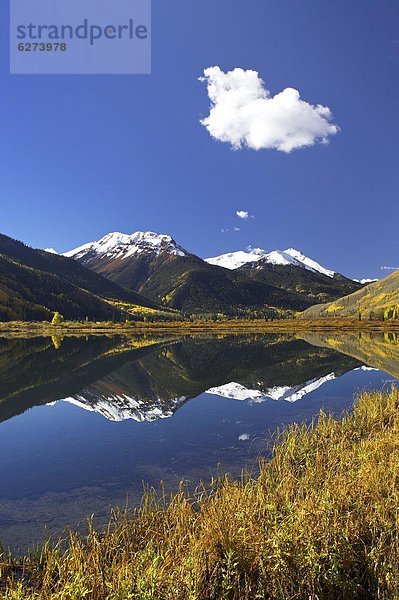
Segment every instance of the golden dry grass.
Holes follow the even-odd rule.
[[[399,392],[394,389],[386,393],[365,393],[357,400],[353,412],[338,420],[323,414],[311,426],[295,425],[286,430],[276,442],[271,460],[262,462],[258,478],[246,476],[239,481],[233,481],[226,477],[207,492],[201,489],[192,498],[182,490],[170,499],[157,501],[151,493],[145,496],[141,507],[132,515],[115,512],[105,534],[91,528],[87,537],[71,532],[66,543],[51,548],[48,544],[42,551],[18,560],[3,555],[0,571],[4,599],[111,600],[166,600],[267,599],[274,600],[369,599],[399,599]]]

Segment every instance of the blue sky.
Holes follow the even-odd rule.
[[[1,231],[36,247],[52,246],[62,252],[113,231],[151,230],[171,234],[181,245],[203,257],[252,246],[268,249],[294,247],[332,268],[353,277],[382,276],[381,265],[398,266],[399,176],[398,162],[399,100],[399,4],[389,0],[289,0],[153,0],[153,64],[150,76],[20,76],[8,74],[8,16],[1,7],[0,183]],[[205,68],[216,65],[226,72],[236,67],[257,71],[272,95],[293,86],[308,103],[329,106],[341,131],[330,138],[330,144],[295,150],[288,154],[272,149],[232,149],[229,144],[214,140],[199,121],[210,113],[206,85],[197,81]],[[236,210],[246,210],[256,218],[244,220],[236,216]]]

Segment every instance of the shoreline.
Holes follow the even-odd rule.
[[[131,322],[127,323],[91,322],[87,323],[67,322],[57,325],[53,325],[48,322],[0,322],[0,337],[40,337],[57,336],[61,337],[87,335],[134,335],[171,333],[177,335],[222,333],[226,334],[265,333],[290,333],[330,331],[341,332],[399,332],[399,321],[367,321],[328,319],[318,320],[291,319],[272,321],[256,320],[250,321],[233,319],[224,321],[168,322]]]

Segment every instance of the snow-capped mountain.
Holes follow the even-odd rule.
[[[207,390],[207,393],[241,401],[246,400],[252,403],[260,403],[269,400],[283,400],[289,402],[296,402],[308,394],[316,390],[329,381],[335,379],[335,373],[331,373],[323,377],[310,380],[301,385],[291,387],[289,386],[278,386],[264,390],[252,389],[246,387],[238,383],[233,382]]]
[[[176,256],[185,256],[190,254],[180,246],[168,235],[151,232],[143,232],[139,231],[130,235],[117,232],[110,233],[96,241],[90,242],[65,253],[63,255],[75,259],[85,264],[95,260],[102,259],[112,260],[117,259],[124,260],[129,257],[142,254],[151,254],[156,256],[165,253]]]
[[[299,251],[293,248],[289,248],[283,251],[275,250],[269,253],[259,248],[253,249],[250,248],[246,251],[239,251],[221,255],[216,257],[205,259],[210,264],[217,265],[228,269],[233,270],[249,263],[256,263],[260,261],[268,264],[285,266],[290,265],[302,268],[314,272],[320,273],[331,278],[335,276],[335,272],[322,266],[314,260],[304,255]]]
[[[171,236],[152,232],[143,232],[139,231],[130,235],[117,232],[110,233],[98,240],[90,242],[64,253],[65,256],[78,260],[84,264],[89,263],[94,260],[103,259],[111,260],[118,259],[124,260],[145,253],[150,253],[154,255],[165,253],[176,256],[187,256],[191,254],[175,242]],[[260,248],[249,248],[245,251],[238,251],[211,258],[204,259],[209,264],[219,266],[232,270],[249,263],[264,262],[274,265],[291,265],[296,266],[331,277],[335,275],[334,271],[327,269],[312,259],[303,255],[300,251],[290,248],[283,251],[275,250],[269,253]],[[53,252],[52,248],[46,251]]]
[[[180,246],[171,236],[152,232],[136,232],[130,235],[116,232],[111,233],[96,241],[87,243],[64,254],[122,287],[132,290],[155,302],[188,314],[203,312],[207,313],[240,314],[256,310],[268,315],[277,309],[300,311],[313,305],[335,300],[360,288],[362,285],[325,268],[315,261],[292,248],[282,251],[267,252],[261,249],[250,249],[204,260]]]
[[[257,248],[251,248],[246,251],[238,251],[225,254],[210,258],[205,259],[206,262],[213,265],[219,266],[233,270],[249,263],[253,263],[265,258],[269,255],[263,249]]]

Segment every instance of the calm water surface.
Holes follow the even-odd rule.
[[[164,339],[108,337],[50,339],[0,339],[0,542],[14,550],[23,549],[47,535],[60,532],[65,526],[83,527],[86,515],[95,513],[99,524],[105,521],[112,505],[135,505],[141,497],[144,482],[158,488],[161,479],[168,490],[175,489],[181,479],[195,485],[227,471],[237,474],[244,468],[255,468],[259,455],[267,455],[272,433],[292,422],[310,420],[323,408],[338,415],[352,405],[354,394],[361,389],[378,389],[391,384],[399,377],[398,342],[395,336],[309,336],[307,340],[278,335],[262,335]]]

